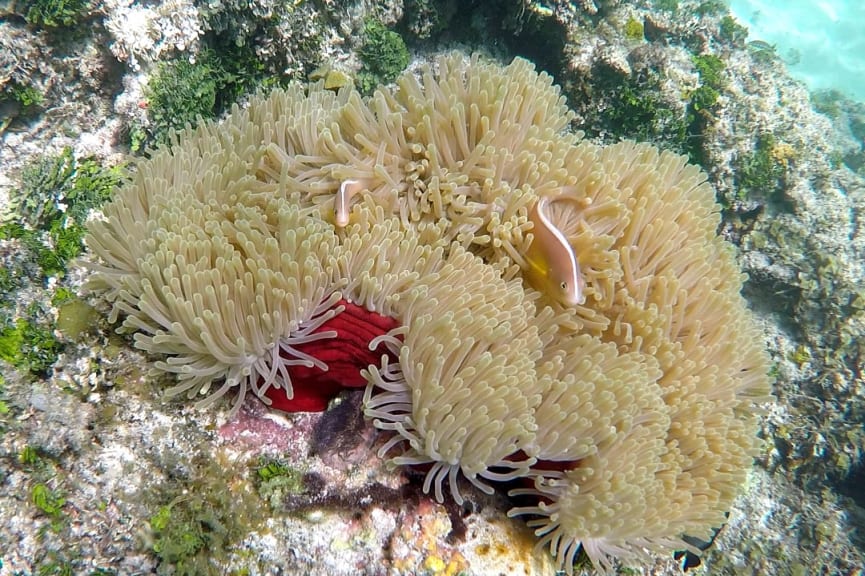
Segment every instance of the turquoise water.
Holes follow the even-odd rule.
[[[779,55],[787,62],[792,75],[805,81],[811,89],[836,89],[857,100],[865,101],[865,0],[730,0],[731,9],[738,19],[750,29],[749,41],[762,40],[776,45]]]

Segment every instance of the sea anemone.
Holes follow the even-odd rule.
[[[455,55],[439,59],[436,72],[402,75],[394,90],[381,88],[367,100],[348,87],[335,94],[318,85],[297,85],[253,98],[246,109],[235,108],[222,123],[207,123],[174,136],[173,144],[139,163],[135,177],[90,225],[87,243],[97,258],[87,286],[111,302],[113,321],[123,316],[122,330],[134,332],[135,345],[156,357],[154,368],[177,375],[167,394],[185,394],[205,405],[235,390],[235,411],[247,392],[283,410],[322,409],[339,387],[365,385],[364,415],[389,437],[380,450],[393,464],[426,467],[425,491],[461,502],[460,477],[487,493],[501,480],[523,482],[512,494],[523,501],[510,515],[530,515],[529,524],[568,574],[580,549],[602,570],[618,559],[690,548],[684,536],[705,537],[721,524],[756,452],[755,413],[769,395],[762,340],[739,293],[743,277],[735,265],[732,248],[716,235],[720,213],[704,174],[680,156],[630,142],[599,148],[567,130],[572,117],[553,81],[521,58],[504,67]]]

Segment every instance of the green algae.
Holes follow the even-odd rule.
[[[56,324],[56,329],[67,339],[71,341],[79,341],[84,334],[93,330],[98,326],[101,316],[94,308],[85,302],[77,298],[64,303],[59,306]]]

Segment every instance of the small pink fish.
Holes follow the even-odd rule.
[[[348,225],[351,202],[352,198],[367,187],[366,181],[362,180],[348,179],[341,183],[334,200],[334,213],[335,223],[338,228],[342,228]]]
[[[579,264],[574,250],[563,233],[550,219],[550,205],[555,199],[549,196],[541,196],[530,210],[528,216],[533,225],[532,232],[534,237],[525,256],[529,268],[523,272],[528,280],[535,288],[567,306],[575,306],[585,302],[584,281],[581,275]]]

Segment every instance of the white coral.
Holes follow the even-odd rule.
[[[113,39],[110,47],[114,55],[121,61],[127,61],[133,70],[139,71],[143,64],[156,61],[165,53],[173,50],[197,52],[199,39],[203,32],[200,13],[191,0],[166,0],[161,2],[143,5],[131,0],[107,0],[105,4],[107,28]]]

